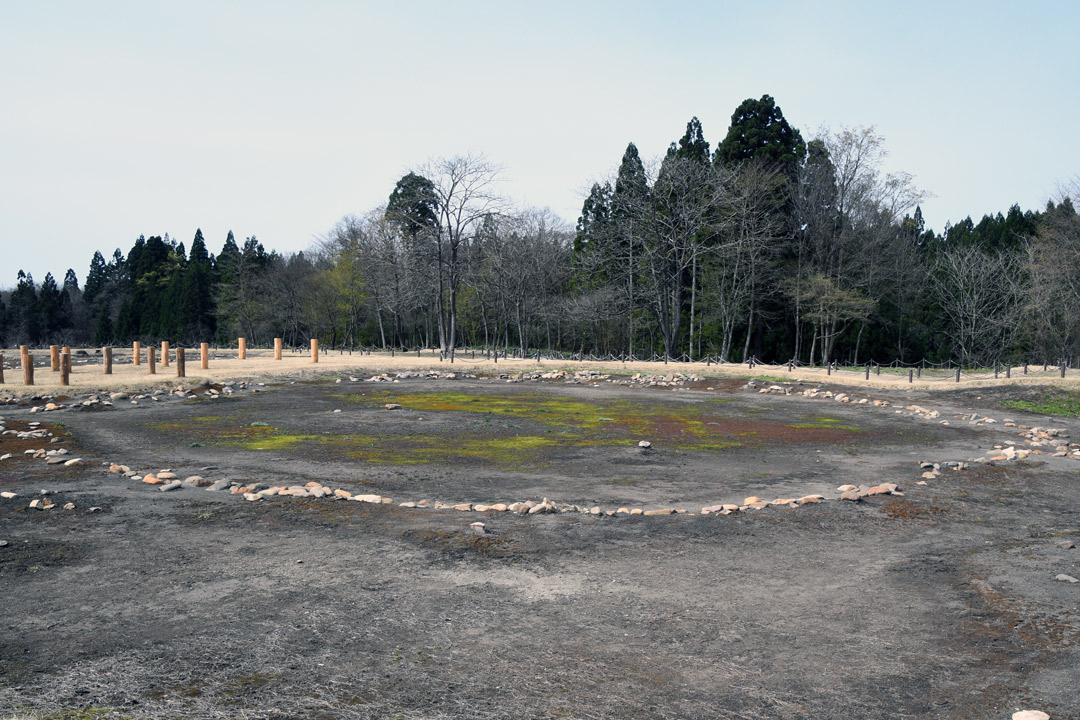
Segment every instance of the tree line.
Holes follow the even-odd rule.
[[[1079,185],[1037,212],[1014,207],[975,223],[968,218],[937,233],[925,227],[919,205],[925,197],[907,174],[884,172],[885,142],[871,127],[819,132],[807,142],[769,95],[741,103],[714,151],[696,117],[656,161],[645,162],[631,142],[611,179],[593,184],[574,228],[547,210],[515,207],[497,192],[500,168],[475,155],[436,160],[401,177],[385,203],[362,215],[347,215],[306,252],[285,255],[265,250],[253,235],[239,245],[230,232],[219,254],[210,254],[200,230],[186,247],[168,236],[139,237],[125,256],[118,248],[108,260],[96,251],[83,286],[70,268],[59,286],[51,273],[39,284],[20,270],[15,288],[0,295],[0,344],[109,345],[135,340],[226,343],[241,335],[257,345],[279,336],[296,346],[315,336],[331,347],[439,348],[445,357],[466,346],[528,354],[537,350],[639,357],[804,363],[957,362],[968,365],[1027,360],[1057,361],[1080,356],[1080,221],[1073,204]]]

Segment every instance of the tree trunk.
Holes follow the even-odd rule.
[[[744,345],[742,362],[747,362],[749,357],[749,351],[751,339],[754,329],[755,310],[756,302],[752,296],[751,300],[749,313],[746,339]]]
[[[852,364],[856,366],[859,364],[858,360],[862,334],[866,326],[866,322],[867,321],[863,320],[860,326],[854,351],[854,356],[852,360]]]

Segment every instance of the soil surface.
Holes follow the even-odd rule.
[[[678,387],[630,387],[611,382],[518,382],[484,377],[372,383],[324,380],[238,388],[232,394],[158,397],[32,412],[33,400],[0,407],[7,430],[26,431],[37,421],[50,438],[1,437],[0,489],[17,495],[0,500],[0,718],[105,718],[1008,718],[1018,709],[1042,709],[1056,719],[1080,716],[1080,585],[1054,578],[1080,575],[1080,500],[1080,459],[1051,456],[1053,446],[1022,459],[986,461],[996,445],[1028,448],[1019,425],[1057,428],[1080,439],[1080,421],[1010,411],[1001,401],[1038,396],[1040,388],[1012,386],[943,392],[881,388],[844,390],[867,404],[759,392],[742,380],[705,379]],[[190,486],[171,492],[107,470],[110,463],[256,485],[303,485],[309,482],[394,499],[386,505],[325,498],[269,497],[256,501]],[[587,510],[538,515],[399,507],[400,502],[503,503],[543,499]],[[702,506],[816,495],[822,503],[703,515]],[[896,483],[904,493],[841,501],[837,487]],[[48,465],[23,451],[59,448],[83,463]],[[605,515],[620,508],[685,510],[668,516]],[[923,480],[923,461],[942,464],[941,475]],[[29,509],[44,489],[54,508]]]

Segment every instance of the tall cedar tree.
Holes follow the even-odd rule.
[[[61,294],[60,289],[51,273],[47,273],[41,285],[38,295],[38,308],[41,319],[43,339],[50,341],[56,341],[66,319],[62,317]]]
[[[16,287],[9,298],[10,304],[9,316],[12,333],[12,340],[20,344],[38,344],[41,338],[41,322],[36,287],[31,274],[19,270],[17,277],[18,281]]]
[[[748,99],[742,102],[732,116],[728,133],[716,149],[715,160],[727,166],[734,166],[750,160],[758,160],[764,162],[773,169],[778,169],[790,179],[795,180],[799,165],[805,156],[806,147],[800,132],[789,124],[779,107],[771,96],[764,94],[760,100]]]

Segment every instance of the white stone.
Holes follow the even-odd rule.
[[[1050,716],[1045,712],[1033,710],[1024,710],[1016,712],[1012,716],[1012,720],[1050,720]]]
[[[354,501],[378,504],[382,503],[382,498],[380,495],[370,494],[363,494],[361,495],[353,495],[350,499]]]
[[[1058,574],[1055,578],[1056,581],[1071,583],[1076,583],[1080,582],[1077,578],[1066,574]]]

